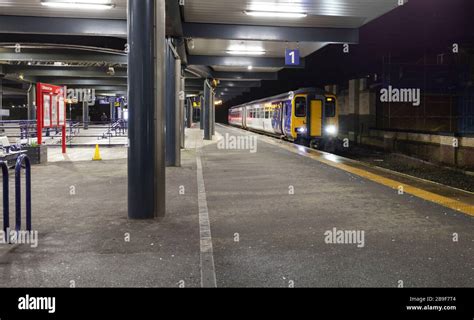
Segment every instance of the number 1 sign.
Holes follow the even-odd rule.
[[[300,53],[298,49],[286,49],[285,52],[285,65],[294,66],[296,66],[300,64]]]

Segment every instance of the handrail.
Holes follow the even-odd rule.
[[[23,154],[17,158],[15,169],[15,200],[16,222],[16,229],[18,232],[21,228],[21,171],[23,162],[25,163],[26,175],[26,227],[27,231],[32,231],[31,224],[31,186],[31,166],[30,161],[27,155]]]
[[[7,164],[3,161],[0,161],[0,165],[2,169],[3,185],[3,229],[5,232],[5,237],[7,237],[7,233],[9,228],[9,173]],[[6,238],[5,241],[7,240]]]

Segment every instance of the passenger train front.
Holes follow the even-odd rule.
[[[313,88],[306,88],[236,106],[229,109],[228,120],[230,124],[242,128],[284,138],[288,140],[318,148],[322,148],[329,145],[334,145],[337,139],[338,131],[338,116],[337,101],[335,95]]]

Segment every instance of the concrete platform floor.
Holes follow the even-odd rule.
[[[69,287],[73,281],[77,287],[116,286],[201,287],[201,268],[199,212],[196,156],[200,156],[212,236],[214,270],[218,287],[291,287],[315,286],[320,287],[396,287],[402,284],[406,287],[474,287],[474,218],[431,202],[407,194],[399,195],[395,190],[307,157],[297,154],[266,140],[271,138],[257,138],[257,152],[233,149],[227,145],[212,143],[205,145],[197,155],[195,147],[202,147],[200,130],[190,130],[188,136],[187,149],[182,152],[183,167],[167,169],[167,217],[156,221],[131,221],[127,219],[126,159],[101,161],[55,162],[33,168],[33,226],[39,233],[39,245],[36,249],[25,245],[0,245],[0,287],[49,286]],[[364,246],[359,248],[354,244],[326,244],[324,233],[333,229],[365,231]],[[217,127],[223,138],[253,135],[237,129]],[[458,234],[458,242],[453,241],[453,234]],[[124,240],[130,234],[130,243]]]

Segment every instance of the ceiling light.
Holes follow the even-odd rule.
[[[254,50],[227,50],[228,55],[229,54],[236,55],[263,55],[267,52],[266,51]]]
[[[78,1],[63,1],[59,2],[47,1],[43,1],[40,3],[44,6],[47,6],[52,8],[69,9],[73,9],[96,10],[104,10],[111,9],[115,7],[115,5],[108,3],[97,3],[97,1],[85,0]]]
[[[250,16],[261,17],[270,17],[291,18],[302,18],[307,17],[307,13],[289,12],[282,12],[262,11],[244,11],[245,14]]]

